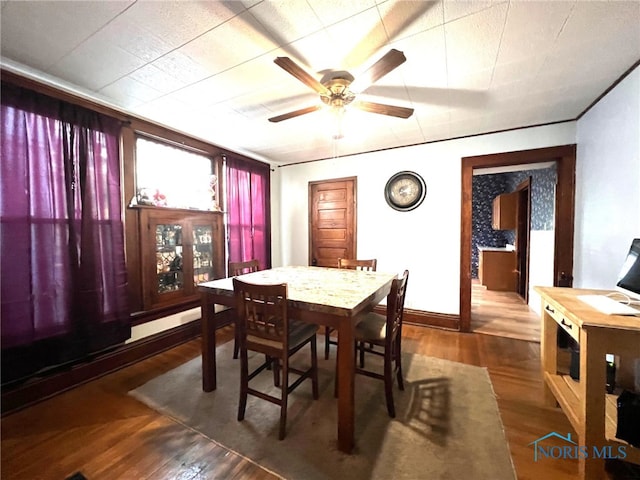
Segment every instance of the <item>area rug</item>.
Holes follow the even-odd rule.
[[[287,435],[283,441],[278,440],[279,406],[249,396],[244,422],[236,421],[239,390],[239,360],[232,360],[232,341],[217,348],[218,390],[208,393],[202,392],[201,359],[196,358],[130,392],[136,398],[153,408],[288,480],[369,479],[490,479],[495,480],[516,478],[492,386],[486,369],[420,355],[404,354],[405,391],[394,390],[397,418],[391,419],[387,414],[382,380],[356,375],[355,449],[352,455],[337,451],[337,402],[334,396],[335,350],[329,360],[319,359],[320,399],[312,400],[310,381],[306,381],[289,396]],[[262,388],[273,388],[272,372],[266,371],[252,382],[262,382]],[[293,361],[301,366],[309,363],[308,347],[294,356]],[[379,360],[368,356],[367,367],[379,366]],[[252,356],[249,362],[258,363],[262,357]],[[323,338],[319,336],[317,345],[324,345]]]

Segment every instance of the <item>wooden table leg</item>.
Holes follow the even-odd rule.
[[[558,325],[551,315],[545,311],[545,302],[543,299],[542,304],[541,333],[540,355],[543,379],[543,402],[546,407],[557,407],[558,403],[545,380],[545,372],[555,376],[557,372],[557,362],[558,352],[557,339]]]
[[[350,319],[345,318],[341,322],[338,331],[338,358],[337,358],[339,374],[338,379],[338,446],[339,450],[345,453],[351,453],[354,446],[355,403],[354,382],[355,369],[354,354],[354,326]]]
[[[202,338],[202,379],[203,391],[208,392],[215,390],[217,386],[216,369],[216,330],[214,309],[214,305],[209,294],[205,292],[201,292],[201,316]]]
[[[605,478],[605,460],[594,455],[594,447],[601,451],[605,443],[605,437],[604,420],[605,416],[606,352],[605,338],[598,328],[590,329],[582,328],[580,332],[580,387],[582,391],[581,400],[581,421],[583,432],[579,432],[580,440],[580,445],[586,445],[589,450],[589,458],[580,458],[579,463],[580,477],[586,480],[597,480]]]

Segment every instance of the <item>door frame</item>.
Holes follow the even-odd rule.
[[[472,209],[472,185],[473,169],[480,168],[530,164],[551,161],[556,161],[557,175],[555,210],[554,265],[554,287],[562,283],[566,286],[567,280],[571,281],[573,274],[573,250],[574,228],[576,144],[565,145],[527,150],[466,157],[461,158],[461,220],[460,263],[460,299],[459,332],[470,332],[471,318],[471,265]]]
[[[518,194],[517,211],[516,216],[517,220],[516,227],[515,245],[516,253],[516,268],[518,272],[517,288],[517,292],[528,304],[529,294],[529,269],[530,247],[531,217],[531,175],[527,179],[520,183],[515,190]],[[523,205],[526,206],[526,216],[522,220],[522,215]],[[521,266],[524,262],[525,268],[525,272],[523,276]],[[524,240],[525,248],[521,248]]]

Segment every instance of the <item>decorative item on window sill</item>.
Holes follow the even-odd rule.
[[[135,204],[132,199],[132,204],[145,205],[154,205],[152,197],[153,195],[152,190],[147,188],[138,188],[137,194],[135,198]]]
[[[218,183],[217,175],[213,174],[209,178],[209,193],[211,198],[211,202],[210,211],[220,211],[217,199],[217,181]]]
[[[153,197],[153,204],[156,206],[166,207],[168,205],[166,195],[163,193],[159,191],[161,190],[156,189],[156,190]]]
[[[138,189],[136,194],[129,203],[129,207],[142,206],[149,206],[167,208],[220,212],[221,210],[217,200],[217,175],[211,175],[206,187],[194,190],[194,194],[180,202],[175,200],[181,200],[181,196],[173,195],[173,190],[166,193],[159,189],[143,187]]]
[[[131,204],[146,205],[165,207],[168,205],[167,202],[166,195],[158,189],[143,188],[139,188],[137,194],[135,198],[135,204],[133,200],[132,200]]]

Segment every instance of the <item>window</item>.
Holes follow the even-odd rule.
[[[18,381],[47,368],[84,359],[87,355],[120,344],[131,336],[121,214],[120,160],[119,148],[120,122],[110,117],[16,86],[2,82],[1,116],[0,209],[0,302],[2,357],[2,382]]]
[[[206,155],[144,138],[138,137],[136,141],[136,200],[138,204],[175,208],[180,208],[204,210],[218,210],[217,185],[217,177],[214,173],[212,159]]]

